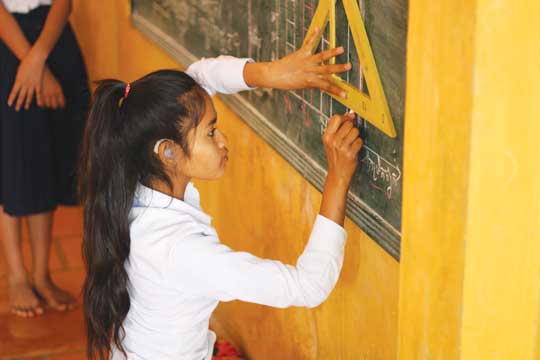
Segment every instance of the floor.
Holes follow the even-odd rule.
[[[85,345],[84,332],[80,293],[84,277],[84,270],[81,255],[82,227],[82,209],[78,207],[66,207],[58,209],[55,215],[53,229],[53,239],[50,263],[53,278],[59,286],[78,296],[78,305],[75,310],[65,313],[50,311],[43,315],[32,319],[24,319],[10,314],[7,292],[6,266],[2,251],[0,251],[0,360],[76,360],[85,359]],[[23,250],[28,269],[31,262],[31,256],[28,238],[25,231],[23,235]]]

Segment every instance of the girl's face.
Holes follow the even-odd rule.
[[[227,139],[223,133],[217,128],[217,118],[215,109],[212,101],[210,97],[205,94],[205,112],[198,126],[188,133],[188,145],[190,149],[190,156],[186,157],[181,150],[175,153],[180,153],[177,163],[177,173],[190,178],[209,180],[219,179],[224,173],[228,158]]]

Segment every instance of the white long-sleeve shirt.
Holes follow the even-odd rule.
[[[209,320],[219,301],[242,300],[277,307],[300,306],[314,307],[325,300],[335,285],[342,267],[344,246],[346,234],[342,227],[319,215],[314,224],[311,235],[302,255],[298,259],[296,266],[287,265],[278,261],[262,259],[245,252],[236,252],[221,243],[208,215],[200,208],[199,195],[193,184],[188,184],[183,201],[141,185],[137,188],[134,204],[130,214],[131,224],[130,228],[131,244],[129,258],[125,265],[129,278],[130,309],[123,324],[125,332],[123,345],[130,360],[148,359],[173,360],[211,360],[216,335],[209,328]],[[191,75],[212,95],[215,91],[230,92],[247,89],[242,76],[243,66],[247,60],[225,57],[205,60],[206,64],[199,62],[191,66]],[[118,351],[113,350],[111,358],[115,360],[124,358]]]
[[[185,72],[196,81],[211,97],[217,93],[230,94],[242,91],[255,89],[246,84],[244,79],[243,72],[245,64],[254,60],[247,58],[238,58],[226,55],[222,55],[215,58],[204,58],[190,65]]]
[[[36,8],[42,5],[51,5],[53,0],[0,0],[3,2],[9,12],[14,13],[27,13]]]

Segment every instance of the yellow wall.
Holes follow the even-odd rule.
[[[404,205],[402,255],[400,275],[399,338],[398,359],[430,359],[505,360],[540,359],[540,175],[538,141],[540,134],[540,3],[536,1],[516,1],[458,0],[445,2],[415,0],[410,2],[404,173]]]
[[[399,264],[348,220],[346,226],[349,236],[343,270],[338,285],[327,301],[317,309],[311,310],[298,308],[281,310],[238,302],[221,304],[215,314],[215,320],[251,359],[296,359],[395,359],[396,353]],[[223,242],[236,249],[248,251],[262,257],[267,257],[293,263],[302,251],[320,202],[320,193],[309,184],[285,161],[236,116],[219,101],[215,100],[221,127],[228,136],[231,155],[226,176],[220,181],[209,183],[198,182],[204,208],[214,217],[213,221]],[[107,77],[115,77],[129,81],[155,69],[179,67],[173,60],[134,29],[129,22],[129,2],[125,0],[108,1],[104,0],[76,0],[74,4],[73,24],[83,51],[92,80]]]
[[[472,84],[472,61],[473,57],[472,40],[475,10],[473,1],[461,0],[442,2],[426,0],[411,3],[409,11],[408,67],[405,134],[403,218],[403,233],[401,267],[401,285],[399,314],[401,335],[399,339],[400,359],[457,359],[459,343],[457,331],[460,325],[461,299],[463,275],[464,248],[462,241],[466,222],[467,180],[471,106],[470,91]]]
[[[468,218],[465,236],[466,242],[465,272],[464,277],[461,354],[463,359],[477,359],[481,356],[491,359],[540,359],[539,331],[540,327],[540,163],[539,159],[540,115],[540,1],[502,1],[495,3],[485,0],[478,0],[475,33],[474,89],[472,93],[474,104],[471,120],[471,140],[468,201]]]

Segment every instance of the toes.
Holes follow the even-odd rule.
[[[26,317],[32,318],[33,317],[36,315],[34,309],[31,307],[26,307],[24,310],[25,314],[26,312]]]
[[[67,304],[61,303],[54,299],[50,299],[48,303],[48,306],[54,310],[62,312],[67,310]]]
[[[38,304],[37,306],[12,306],[10,310],[12,314],[25,318],[30,318],[35,316],[44,314],[44,310],[42,306]]]
[[[23,315],[19,309],[15,307],[11,307],[10,312],[11,310],[11,313],[17,316],[21,316],[22,317]]]
[[[37,306],[33,308],[35,309],[33,309],[36,315],[43,315],[45,312],[42,306],[40,305]]]
[[[25,317],[26,314],[25,313],[22,308],[21,308],[17,306],[12,306],[11,309],[11,313],[12,313],[17,316],[21,317]]]
[[[26,318],[33,317],[34,315],[33,311],[30,309],[25,307],[13,306],[11,310],[12,313],[20,317]]]
[[[49,282],[44,284],[34,284],[34,290],[36,293],[49,308],[62,312],[71,310],[75,308],[76,302],[74,297],[70,294],[57,287],[53,283]]]

